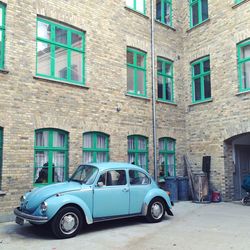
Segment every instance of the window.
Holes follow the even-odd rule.
[[[130,135],[132,136],[128,136],[128,162],[139,166],[146,170],[148,170],[148,140],[146,137],[139,135]]]
[[[139,171],[135,170],[129,170],[129,173],[130,185],[145,185],[150,184],[150,179],[143,173]]]
[[[169,26],[172,26],[172,0],[157,0],[156,3],[156,19],[162,23],[163,23]]]
[[[113,171],[108,171],[102,174],[97,182],[100,183],[102,182],[104,186],[115,186],[126,185],[127,183],[126,173],[125,170],[111,170]]]
[[[37,20],[37,56],[36,75],[39,76],[49,78],[56,80],[65,81],[74,84],[80,85],[84,85],[84,56],[85,46],[84,33],[82,32],[54,22],[45,19],[39,18]]]
[[[6,6],[2,3],[0,3],[0,69],[3,69],[4,67],[4,58],[5,42],[5,12]]]
[[[68,168],[68,133],[64,131],[60,130],[52,129],[39,129],[41,130],[36,130],[35,135],[35,160],[34,183],[43,183],[47,184],[65,181]]]
[[[145,1],[147,0],[126,0],[126,3],[127,7],[128,7],[143,14],[147,13],[146,12]]]
[[[146,54],[143,52],[130,48],[128,48],[127,53],[127,89],[128,93],[133,95],[146,97]]]
[[[2,187],[2,164],[3,148],[3,130],[0,126],[0,191]]]
[[[190,26],[193,27],[199,24],[208,19],[208,0],[190,0]]]
[[[192,100],[193,98],[193,103],[198,102],[209,100],[211,99],[211,90],[210,71],[210,60],[208,56],[204,58],[194,62],[191,64],[192,68],[192,91],[193,95]]]
[[[176,176],[175,156],[175,140],[171,138],[165,137],[159,139],[159,165],[160,163],[159,169],[159,173],[160,177],[171,176]]]
[[[160,58],[158,58],[157,61],[157,79],[158,95],[158,99],[163,101],[172,102],[174,101],[173,96],[173,63],[170,61]]]
[[[235,0],[236,5],[237,4],[243,2],[245,0]]]
[[[250,39],[247,40],[237,45],[239,46],[237,48],[238,52],[238,66],[239,78],[240,92],[249,91],[250,89]]]
[[[83,134],[83,163],[96,162],[105,162],[109,161],[109,136],[103,133],[99,132],[88,132]]]

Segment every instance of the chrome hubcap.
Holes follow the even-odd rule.
[[[152,204],[151,210],[151,214],[154,219],[160,219],[163,214],[164,210],[163,212],[163,205],[159,202],[154,202],[156,203]]]
[[[61,231],[65,234],[71,234],[77,229],[79,225],[79,221],[78,217],[75,213],[69,212],[70,213],[66,213],[61,219],[60,223],[60,227]]]

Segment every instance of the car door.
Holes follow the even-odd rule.
[[[93,208],[93,218],[98,218],[105,217],[114,216],[129,215],[129,187],[127,181],[126,171],[119,169],[117,170],[111,170],[103,172],[100,176],[97,184],[94,189]]]
[[[142,208],[144,201],[144,199],[146,195],[151,188],[151,183],[150,179],[147,175],[140,171],[136,170],[129,170],[130,193],[130,214],[137,214],[142,212]]]

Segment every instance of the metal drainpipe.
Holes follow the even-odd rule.
[[[155,87],[155,54],[154,49],[155,51],[154,36],[154,0],[151,0],[151,70],[152,90],[152,119],[153,139],[153,152],[154,172],[154,178],[156,182],[157,180],[158,171],[157,166],[157,157],[156,152],[157,154],[156,147],[157,142],[156,131],[156,106]]]

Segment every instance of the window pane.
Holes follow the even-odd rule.
[[[194,82],[195,88],[194,92],[195,90],[195,100],[198,101],[196,100],[201,100],[201,84],[200,77],[199,79],[195,79]]]
[[[128,92],[133,92],[135,91],[134,86],[134,70],[132,68],[128,67],[127,70],[127,88]]]
[[[161,73],[163,72],[163,63],[160,61],[158,61],[157,64],[157,71]]]
[[[128,140],[128,149],[130,150],[134,150],[135,148],[135,141],[134,137],[129,137]]]
[[[171,7],[169,3],[165,2],[164,5],[164,20],[165,24],[171,25]]]
[[[37,73],[39,74],[48,75],[52,74],[50,73],[51,69],[51,49],[50,44],[45,43],[41,42],[37,42]]]
[[[147,145],[146,140],[145,138],[138,138],[138,149],[141,150],[145,150]]]
[[[144,67],[144,56],[139,54],[137,54],[137,66]]]
[[[126,5],[131,8],[134,8],[134,0],[126,0]]]
[[[201,0],[202,10],[202,21],[206,20],[207,18],[208,20],[208,0]]]
[[[211,86],[210,79],[210,75],[208,75],[204,77],[204,92],[205,90],[204,97],[206,98],[210,98],[211,96]]]
[[[146,169],[146,162],[147,156],[146,158],[146,153],[139,153],[138,156],[138,165],[143,168]]]
[[[158,76],[157,80],[158,86],[158,98],[161,99],[163,98],[163,77],[162,76]]]
[[[129,153],[128,156],[128,162],[132,164],[135,164],[135,153]]]
[[[92,152],[83,152],[83,163],[88,163],[93,162],[93,156]]]
[[[42,168],[35,168],[35,183],[48,183],[48,167],[44,167]]]
[[[92,134],[90,133],[86,133],[88,134],[84,134],[83,137],[83,147],[86,148],[92,148],[93,147],[92,142]]]
[[[50,40],[51,38],[51,25],[40,21],[38,21],[37,24],[37,36],[40,38],[42,38]]]
[[[55,41],[59,43],[66,44],[67,44],[67,31],[63,29],[56,27],[55,30]]]
[[[55,77],[60,78],[67,79],[67,59],[68,57],[67,50],[60,47],[56,47],[55,52]]]
[[[159,142],[159,150],[164,150],[164,139],[160,139]]]
[[[245,46],[241,48],[242,54],[242,58],[250,58],[250,45],[246,45],[248,46]]]
[[[167,75],[171,75],[171,64],[166,63],[165,66],[165,72]]]
[[[106,153],[104,152],[97,152],[97,157],[96,162],[103,162],[107,161],[106,157]]]
[[[82,66],[83,58],[83,54],[81,53],[76,52],[72,51],[71,54],[71,79],[75,81],[82,81],[83,75],[82,76],[83,68],[83,64]]]
[[[137,71],[137,94],[142,95],[146,94],[145,93],[144,89],[145,75],[143,71]]]
[[[193,26],[198,24],[198,3],[197,3],[193,5],[192,8],[192,24]]]
[[[250,61],[247,62],[242,64],[242,83],[243,83],[242,85],[243,89],[249,89],[250,87]]]
[[[166,81],[166,100],[172,100],[172,80],[169,78],[167,78]]]
[[[71,36],[71,43],[72,47],[79,48],[81,49],[82,47],[82,41],[83,43],[82,38],[83,40],[82,36],[74,33],[72,33]]]
[[[174,176],[175,175],[174,172],[174,155],[170,154],[172,155],[168,155],[167,157],[168,165],[168,175],[170,176]]]
[[[194,71],[194,75],[199,75],[201,73],[200,70],[200,63],[196,64],[193,66]]]
[[[132,64],[134,63],[133,58],[134,58],[134,54],[133,53],[128,51],[127,54],[127,63]]]
[[[64,181],[64,175],[65,157],[65,153],[63,152],[53,152],[53,161],[52,165],[53,171],[53,182],[60,182]]]
[[[136,0],[136,10],[140,12],[144,13],[144,0]]]
[[[49,146],[48,145],[49,133],[48,131],[42,131],[40,132],[36,132],[36,146],[45,147]]]
[[[161,21],[161,0],[157,0],[156,3],[156,19],[160,21]]]
[[[36,167],[39,167],[48,166],[48,152],[46,151],[37,151],[35,154],[35,161]]]
[[[55,131],[53,133],[53,146],[56,147],[64,147],[65,143],[65,134]]]
[[[106,147],[106,136],[102,135],[97,135],[97,148],[100,148],[105,149]]]
[[[203,71],[205,72],[210,71],[210,60],[206,60],[208,61],[204,61],[203,64]]]
[[[174,151],[174,141],[169,139],[167,145],[167,151]]]

